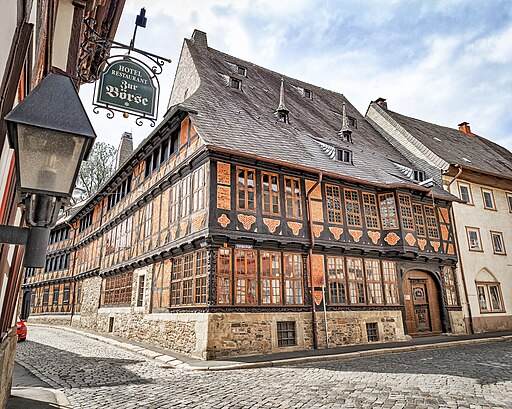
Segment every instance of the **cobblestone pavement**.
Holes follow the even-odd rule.
[[[271,408],[482,408],[512,408],[512,341],[385,355],[291,366],[212,372],[189,371],[160,368],[158,363],[131,352],[60,329],[31,327],[28,340],[18,345],[17,361],[29,369],[36,372],[49,384],[62,390],[76,408]]]

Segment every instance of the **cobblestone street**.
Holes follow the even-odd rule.
[[[207,372],[161,368],[158,363],[131,352],[60,329],[54,329],[32,326],[29,331],[28,341],[18,344],[17,361],[32,371],[39,371],[47,382],[62,389],[75,408],[279,408],[368,408],[373,407],[396,408],[512,408],[512,341],[496,342],[479,345],[384,355],[363,358],[269,368]]]

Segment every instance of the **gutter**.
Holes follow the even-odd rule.
[[[453,206],[450,207],[451,215],[452,219],[454,220],[453,227],[455,235],[455,240],[457,249],[457,253],[459,262],[458,262],[460,269],[463,285],[465,296],[465,300],[467,307],[468,311],[469,327],[469,333],[472,334],[474,333],[473,320],[470,303],[469,301],[468,288],[464,271],[460,249],[457,229],[457,225],[453,208]],[[454,166],[458,168],[458,172],[456,176],[449,182],[447,186],[448,192],[450,187],[461,175],[463,171],[463,167],[458,164]]]
[[[314,296],[313,273],[313,251],[315,244],[315,238],[313,228],[313,224],[311,210],[311,194],[320,184],[323,178],[323,173],[320,172],[318,175],[318,179],[316,183],[309,189],[306,195],[307,205],[307,217],[309,226],[310,238],[310,242],[308,258],[309,279],[310,283],[311,303],[312,327],[313,348],[318,350],[318,326],[316,314],[316,309]]]

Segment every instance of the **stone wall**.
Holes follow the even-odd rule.
[[[79,322],[81,327],[87,328],[93,330],[97,330],[97,316],[101,293],[102,277],[95,276],[84,280],[82,284],[82,293],[81,297],[82,301],[80,311],[80,315],[81,317]]]
[[[502,331],[508,331],[512,330],[512,315],[494,315],[496,316],[473,317],[473,329],[475,333],[487,332]]]
[[[455,335],[463,334],[467,334],[467,329],[464,315],[463,311],[450,310],[448,313],[451,325],[451,333]]]
[[[16,328],[15,326],[8,334],[6,338],[0,343],[0,408],[5,408],[10,394],[12,382],[12,377],[14,365],[17,341]]]
[[[27,320],[28,326],[28,333],[27,338],[30,338],[30,323],[38,324],[53,325],[69,326],[71,322],[71,313],[56,314],[31,314]]]

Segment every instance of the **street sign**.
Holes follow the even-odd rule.
[[[116,108],[124,112],[129,112],[138,115],[151,118],[156,119],[156,106],[158,99],[158,90],[153,81],[154,76],[141,64],[126,56],[125,58],[111,62],[102,73],[100,79],[96,96],[96,104],[101,105],[105,105],[109,108]]]

